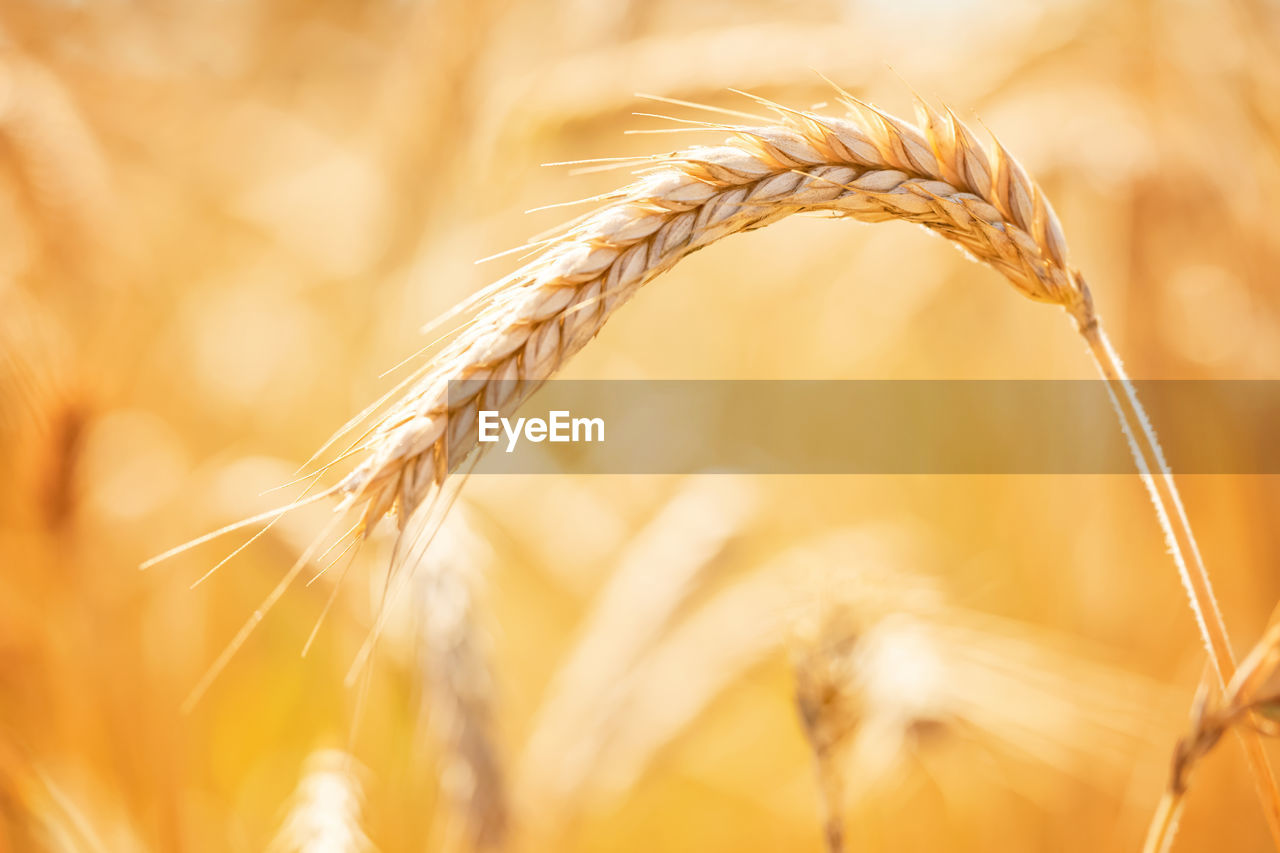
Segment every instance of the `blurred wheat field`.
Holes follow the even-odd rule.
[[[343,683],[382,603],[394,533],[381,532],[321,576],[307,570],[189,714],[182,700],[330,516],[320,504],[290,515],[208,580],[189,588],[242,540],[232,537],[141,573],[137,565],[174,544],[280,503],[277,487],[340,425],[400,379],[381,374],[423,346],[422,324],[517,266],[511,257],[473,264],[560,223],[576,210],[523,211],[615,188],[622,175],[539,164],[670,151],[695,137],[624,134],[673,124],[632,113],[700,114],[638,99],[637,92],[750,110],[734,87],[802,108],[834,100],[815,68],[856,94],[904,113],[913,87],[995,130],[1044,185],[1135,377],[1275,379],[1280,369],[1280,299],[1271,292],[1280,243],[1271,212],[1280,183],[1280,9],[1266,0],[1172,3],[808,2],[299,2],[143,4],[14,0],[0,17],[0,850],[184,851],[223,850],[819,850],[839,823],[847,850],[1138,850],[1203,666],[1203,650],[1136,476],[774,477],[491,476],[469,480],[432,553],[432,565],[393,606],[366,681]],[[1055,313],[1009,295],[997,276],[911,228],[794,218],[694,255],[649,287],[564,372],[572,378],[1092,378],[1093,366]],[[1280,595],[1275,477],[1202,475],[1179,479],[1237,649],[1258,639]],[[1266,849],[1266,831],[1239,748],[1225,747],[1199,767],[1175,849]]]

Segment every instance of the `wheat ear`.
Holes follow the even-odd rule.
[[[364,444],[369,456],[338,486],[348,505],[360,506],[369,525],[391,512],[404,519],[476,448],[478,409],[512,410],[586,344],[638,289],[686,256],[730,234],[756,229],[795,213],[820,212],[871,222],[902,220],[918,223],[947,237],[977,259],[1003,273],[1025,296],[1067,307],[1084,330],[1095,324],[1087,285],[1069,264],[1062,230],[1044,195],[1000,145],[987,150],[956,117],[921,106],[923,130],[851,99],[857,121],[776,108],[785,122],[778,126],[705,125],[732,135],[726,145],[695,147],[660,158],[634,183],[603,198],[608,203],[545,243],[534,259],[485,295],[474,318],[427,367],[422,378],[374,425]]]
[[[1206,571],[1156,436],[1100,325],[1084,277],[1070,265],[1061,226],[1044,194],[998,142],[987,147],[956,117],[919,103],[917,127],[842,94],[852,118],[833,118],[766,104],[781,117],[778,126],[702,125],[731,136],[725,145],[693,147],[658,159],[634,183],[601,199],[606,204],[543,244],[531,261],[481,298],[474,317],[426,369],[417,384],[374,425],[364,446],[368,458],[338,486],[346,507],[360,509],[367,525],[393,513],[404,519],[476,448],[478,409],[512,410],[598,333],[608,318],[644,285],[684,257],[730,234],[755,229],[797,212],[822,212],[869,222],[905,219],[937,232],[1006,277],[1024,296],[1061,306],[1072,316],[1112,393],[1113,403],[1169,544],[1219,681],[1225,684],[1235,671],[1232,653]],[[1245,733],[1245,745],[1274,840],[1280,849],[1280,795],[1256,735]]]
[[[1207,677],[1203,679],[1192,708],[1192,730],[1179,740],[1174,751],[1169,782],[1150,823],[1143,853],[1166,853],[1171,849],[1185,803],[1192,772],[1203,758],[1214,749],[1229,729],[1245,730],[1273,737],[1280,735],[1280,624],[1273,624],[1256,646],[1248,653],[1220,699],[1213,701]]]

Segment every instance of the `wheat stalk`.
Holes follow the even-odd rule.
[[[476,571],[469,563],[477,550],[465,547],[467,531],[454,516],[443,542],[439,542],[415,565],[401,568],[414,573],[419,600],[421,653],[426,694],[425,699],[431,727],[441,748],[439,779],[446,798],[455,813],[462,817],[466,850],[484,850],[502,848],[508,829],[508,806],[504,768],[494,732],[494,685],[483,635],[476,617]]]

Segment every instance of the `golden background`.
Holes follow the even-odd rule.
[[[909,113],[912,88],[991,128],[1047,189],[1118,347],[1135,378],[1274,378],[1279,370],[1280,8],[1263,0],[1224,2],[704,2],[556,0],[297,0],[160,2],[11,0],[0,9],[0,850],[215,851],[359,849],[466,849],[469,825],[438,782],[452,744],[434,723],[421,650],[433,616],[401,596],[364,691],[343,682],[381,602],[391,533],[363,547],[306,659],[299,654],[336,581],[334,571],[289,591],[190,714],[181,702],[327,517],[321,505],[291,515],[198,588],[190,585],[245,538],[241,533],[140,573],[138,563],[180,542],[288,499],[277,487],[341,424],[397,381],[380,375],[422,346],[421,324],[516,266],[511,257],[473,265],[579,212],[527,209],[607,191],[626,174],[539,164],[670,150],[709,136],[623,134],[675,125],[635,111],[704,119],[704,112],[638,99],[639,92],[754,110],[731,86],[802,108],[836,99],[814,69],[893,112]],[[486,728],[510,791],[508,847],[519,850],[821,850],[819,787],[795,705],[795,670],[835,619],[854,637],[907,638],[858,675],[845,812],[849,850],[1137,850],[1204,663],[1194,624],[1139,480],[1128,476],[676,478],[672,477],[475,477],[449,521],[451,556],[475,576],[472,610],[496,701]],[[571,378],[1092,378],[1092,365],[1059,311],[1018,298],[996,275],[914,228],[798,218],[703,251],[649,287],[569,367]],[[1239,652],[1259,637],[1280,594],[1280,487],[1272,476],[1190,476],[1180,483]],[[1238,746],[1228,742],[1196,773],[1177,849],[1265,850],[1265,828]],[[344,776],[326,819],[360,824],[348,845],[303,838],[309,768]],[[683,572],[670,602],[645,602]]]

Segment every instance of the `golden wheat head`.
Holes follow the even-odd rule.
[[[919,104],[919,127],[846,97],[850,118],[830,117],[769,105],[780,117],[776,126],[715,125],[730,136],[724,145],[693,147],[659,158],[631,184],[603,198],[605,205],[543,244],[534,258],[487,295],[471,323],[433,360],[418,383],[378,421],[365,444],[367,459],[338,486],[348,506],[361,507],[366,526],[391,513],[405,519],[476,447],[479,409],[511,410],[564,365],[638,289],[688,255],[728,235],[754,229],[795,213],[820,212],[867,222],[905,220],[935,231],[1005,276],[1023,295],[1066,307],[1083,327],[1093,321],[1089,292],[1079,273],[1070,266],[1062,228],[1043,192],[999,143],[985,145],[953,115]]]

